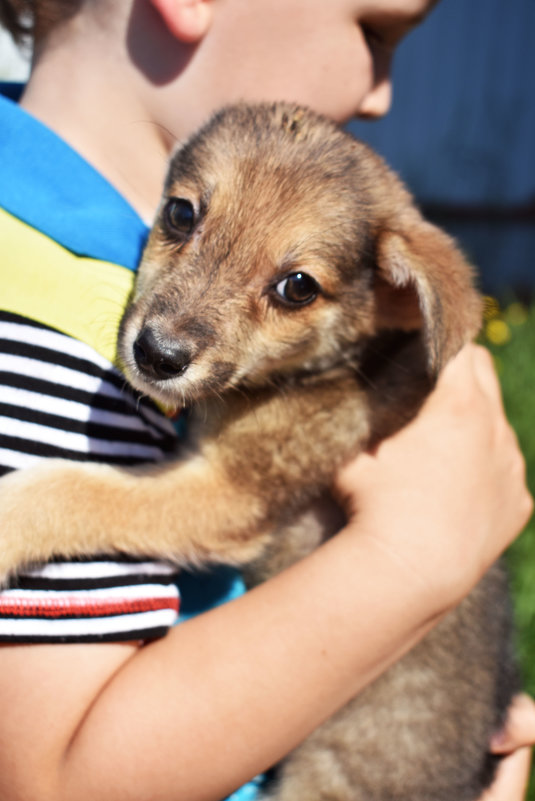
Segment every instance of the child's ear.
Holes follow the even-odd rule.
[[[170,33],[180,41],[186,43],[195,43],[200,41],[206,34],[211,24],[212,16],[212,0],[150,0],[152,4],[158,11],[165,23]]]
[[[437,375],[441,368],[464,344],[475,336],[480,326],[481,314],[481,301],[472,281],[472,270],[450,237],[434,226],[420,219],[400,231],[381,231],[377,237],[375,290],[377,323],[379,330],[400,328],[407,331],[421,329],[426,347],[430,374]]]

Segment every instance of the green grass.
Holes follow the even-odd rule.
[[[531,492],[535,495],[535,304],[529,308],[513,302],[505,302],[502,306],[491,304],[487,317],[482,341],[493,353],[500,378],[507,414],[516,432],[526,460],[528,480]],[[511,572],[517,631],[517,647],[526,690],[535,698],[535,515],[523,533],[507,553]],[[535,801],[535,772],[534,768],[528,797],[530,801]]]

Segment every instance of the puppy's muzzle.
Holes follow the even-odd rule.
[[[159,337],[150,326],[144,326],[138,335],[133,345],[133,353],[136,364],[141,373],[148,379],[161,381],[175,378],[185,372],[191,362],[191,350],[182,343]]]

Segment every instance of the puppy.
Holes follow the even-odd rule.
[[[144,255],[132,301],[121,324],[119,351],[127,377],[137,389],[166,405],[190,408],[188,442],[175,461],[142,469],[55,461],[9,475],[0,483],[1,572],[4,576],[27,562],[117,550],[172,559],[180,564],[245,563],[252,584],[309,551],[328,535],[320,512],[336,469],[358,450],[400,427],[416,413],[442,366],[479,328],[480,303],[469,268],[449,237],[423,220],[404,187],[374,152],[310,111],[285,104],[225,108],[173,155],[161,206]],[[321,728],[279,766],[269,797],[281,801],[473,801],[491,780],[494,764],[486,749],[492,732],[499,726],[515,686],[506,583],[500,568],[495,566],[467,600],[406,657]]]

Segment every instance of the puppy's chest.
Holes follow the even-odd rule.
[[[192,420],[191,434],[199,450],[223,463],[225,471],[240,486],[265,495],[269,486],[275,502],[309,488],[314,493],[331,483],[334,470],[348,457],[364,447],[370,432],[368,396],[353,375],[349,374],[337,380],[295,385],[248,394],[237,392],[229,393],[223,402],[215,402],[195,411]]]

